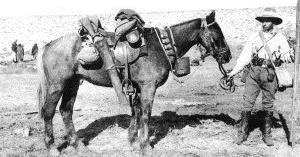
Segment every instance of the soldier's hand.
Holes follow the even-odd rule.
[[[232,72],[228,73],[228,79],[232,79],[236,74],[231,71]]]
[[[290,52],[288,53],[287,54],[282,56],[281,58],[283,62],[290,63],[292,63],[294,59],[294,57],[293,53]]]

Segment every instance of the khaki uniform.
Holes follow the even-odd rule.
[[[264,31],[271,30],[268,32],[258,32],[252,35],[248,40],[242,52],[237,61],[237,63],[233,70],[228,75],[232,77],[240,71],[247,65],[251,65],[247,76],[246,77],[244,97],[243,110],[241,113],[241,118],[240,125],[238,128],[237,137],[234,142],[239,145],[246,141],[250,132],[249,122],[251,115],[251,111],[261,90],[262,92],[262,102],[263,106],[262,117],[262,122],[260,129],[262,132],[262,139],[267,146],[273,146],[274,144],[271,133],[273,111],[273,106],[275,98],[275,94],[278,86],[277,84],[277,80],[272,62],[279,66],[281,62],[290,62],[291,60],[290,48],[286,38],[280,33],[274,32],[273,25],[278,25],[282,23],[282,19],[276,14],[276,10],[273,8],[265,8],[262,15],[255,18],[258,21],[262,23],[262,27]],[[264,43],[268,45],[268,50],[266,50]]]
[[[255,66],[251,66],[249,70],[249,73],[246,79],[244,95],[243,94],[244,101],[243,106],[243,110],[247,111],[251,111],[260,92],[261,90],[262,94],[262,102],[263,110],[268,111],[273,111],[273,106],[275,98],[275,94],[277,90],[277,81],[275,77],[275,73],[273,69],[267,67]],[[270,78],[270,74],[274,76],[272,80],[268,80],[268,75]]]
[[[243,110],[247,111],[251,111],[261,90],[262,92],[262,101],[263,109],[267,111],[272,111],[275,98],[275,94],[277,90],[277,81],[275,76],[274,67],[272,67],[268,54],[263,46],[263,42],[259,36],[259,31],[250,37],[246,44],[237,61],[236,65],[233,69],[233,73],[236,73],[242,70],[246,65],[250,64],[251,66],[249,70],[249,73],[246,79],[245,86],[244,97]],[[275,61],[275,59],[279,57],[284,61],[290,57],[290,48],[288,43],[285,37],[280,33],[270,32],[272,33],[263,33],[266,39],[267,43],[271,50],[272,54],[272,60]]]

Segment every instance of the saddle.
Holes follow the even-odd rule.
[[[123,91],[126,95],[133,95],[136,91],[135,87],[134,87],[130,77],[130,68],[129,64],[133,63],[142,55],[141,52],[148,52],[140,50],[147,47],[146,46],[144,35],[144,22],[141,18],[135,11],[128,9],[121,9],[114,19],[118,22],[115,31],[115,40],[114,54],[115,66],[120,70],[124,70],[124,77],[122,81],[122,85]]]
[[[117,25],[115,31],[115,41],[116,39],[114,50],[114,54],[117,66],[122,66],[126,64],[126,63],[130,64],[137,60],[138,58],[141,54],[141,48],[145,46],[145,39],[143,36],[144,30],[143,26],[144,22],[141,18],[135,11],[128,9],[123,9],[119,11],[120,12],[116,15],[115,20],[117,21]]]
[[[114,51],[113,51],[116,62],[116,66],[124,66],[126,62],[127,63],[131,64],[133,63],[138,59],[141,53],[141,47],[133,48],[128,41],[119,41],[115,46]]]

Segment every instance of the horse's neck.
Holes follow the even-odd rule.
[[[197,26],[196,22],[195,24],[189,24],[189,26],[188,27],[177,25],[179,26],[173,26],[170,28],[172,32],[174,37],[175,45],[177,49],[178,56],[180,57],[187,53],[190,48],[196,44],[197,44],[196,38],[193,38],[197,32],[200,28],[200,26]]]

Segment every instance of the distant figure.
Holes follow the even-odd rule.
[[[15,40],[12,44],[11,48],[13,52],[15,52],[16,54],[17,50],[17,40]]]
[[[31,52],[31,56],[32,54],[34,61],[36,59],[38,51],[38,48],[37,43],[35,43],[32,48]]]
[[[15,60],[14,58],[13,62],[17,63],[21,61],[23,61],[24,55],[24,45],[20,44],[17,44],[17,40],[15,40],[12,44],[11,50],[12,48],[12,50],[15,54]]]

